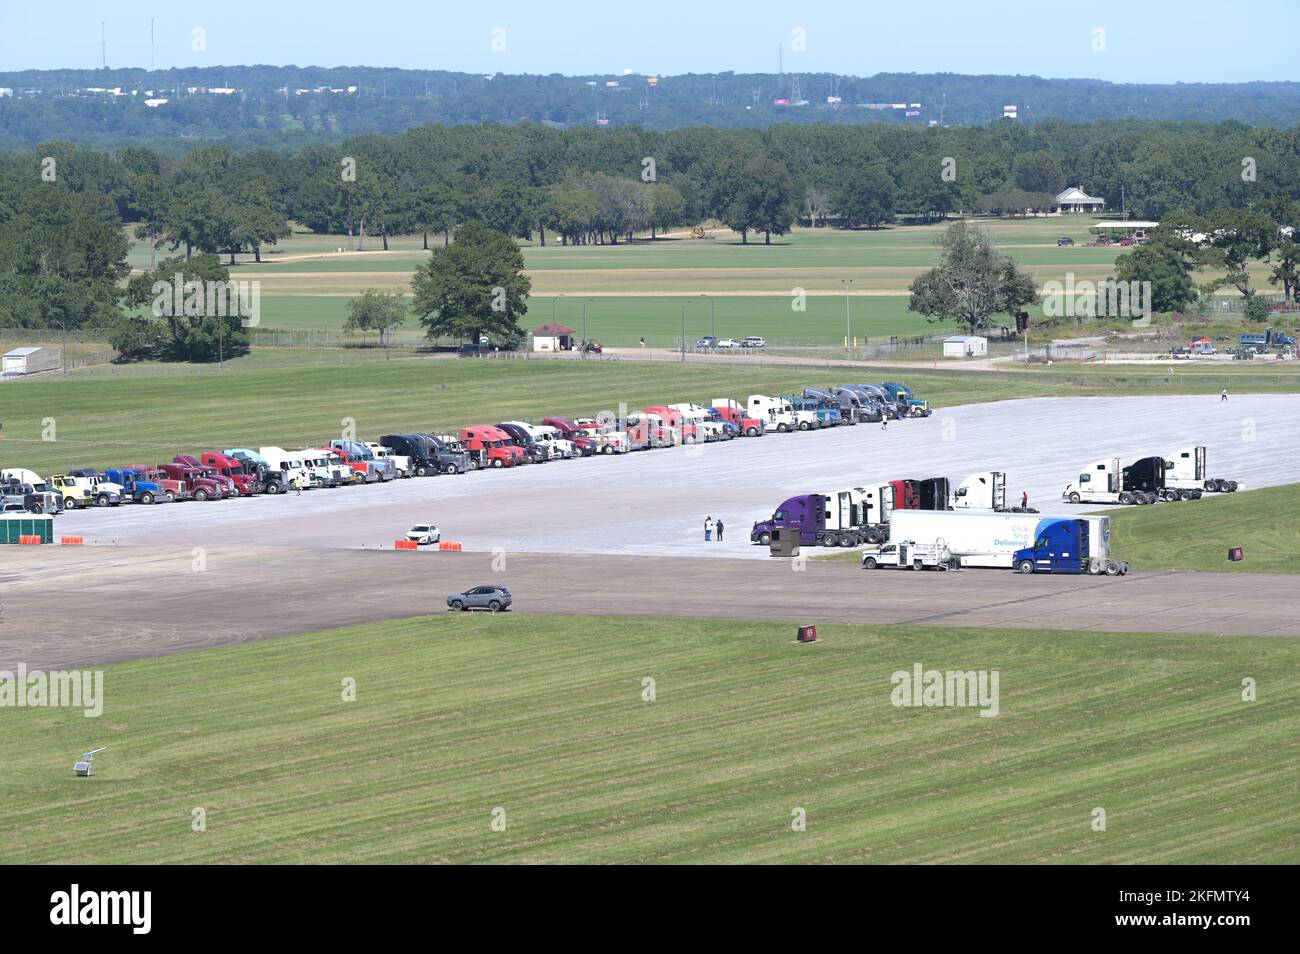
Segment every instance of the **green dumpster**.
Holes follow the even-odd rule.
[[[0,515],[0,544],[19,544],[21,536],[36,536],[40,538],[41,543],[53,543],[53,517],[48,515]]]

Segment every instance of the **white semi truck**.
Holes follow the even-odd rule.
[[[1150,504],[1159,499],[1157,494],[1139,490],[1127,489],[1124,484],[1123,473],[1119,458],[1109,458],[1092,462],[1082,469],[1077,482],[1067,483],[1062,492],[1062,501],[1076,504],[1083,503],[1110,504]]]
[[[1166,487],[1180,492],[1198,490],[1209,492],[1235,492],[1241,485],[1238,481],[1208,477],[1207,458],[1207,449],[1203,446],[1181,448],[1165,456],[1165,481]]]
[[[1110,518],[1106,516],[1087,516],[1075,517],[1054,515],[947,511],[895,510],[890,517],[889,540],[892,544],[906,542],[937,551],[946,548],[964,567],[1013,568],[1015,552],[1033,546],[1042,524],[1065,520],[1078,520],[1088,524],[1088,552],[1079,555],[1103,572],[1111,561],[1110,542]]]
[[[754,417],[765,422],[767,430],[774,430],[788,432],[798,428],[798,422],[792,405],[784,399],[761,395],[750,395],[748,401],[748,412]]]

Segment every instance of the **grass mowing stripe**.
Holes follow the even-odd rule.
[[[377,624],[109,667],[104,721],[89,727],[112,754],[91,782],[70,779],[66,763],[86,739],[86,719],[64,710],[2,710],[13,770],[0,780],[0,824],[15,861],[44,860],[72,847],[91,861],[632,861],[953,861],[1296,860],[1298,836],[1288,793],[1296,768],[1296,641],[1062,633],[827,626],[817,646],[795,647],[789,624],[510,616],[436,617]],[[889,704],[889,673],[916,661],[934,669],[1000,668],[1003,713],[989,720],[969,709],[897,709]],[[1242,674],[1260,679],[1261,702],[1237,701]],[[208,833],[189,832],[192,805],[210,808]],[[1108,833],[1091,832],[1088,813],[1099,804],[1111,815]],[[339,701],[342,676],[357,678],[358,702]],[[791,809],[808,809],[808,831],[789,831]],[[506,807],[508,831],[489,831],[490,810]],[[644,675],[657,678],[657,702],[640,701]]]

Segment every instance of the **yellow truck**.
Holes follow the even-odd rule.
[[[92,505],[99,507],[116,506],[122,502],[121,494],[115,490],[101,484],[96,480],[80,476],[56,474],[51,477],[49,484],[51,490],[62,498],[66,510],[88,507]]]

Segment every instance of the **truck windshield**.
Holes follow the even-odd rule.
[[[778,522],[784,520],[788,512],[782,510],[778,510],[773,514],[772,521]]]

